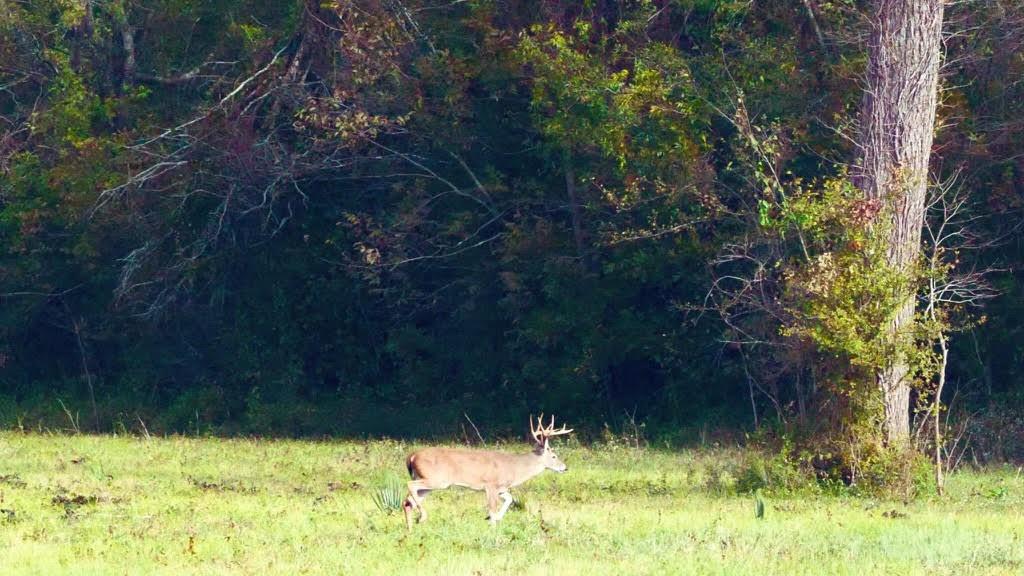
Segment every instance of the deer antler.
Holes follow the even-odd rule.
[[[540,418],[538,418],[538,422],[536,428],[533,421],[533,416],[531,415],[530,419],[530,423],[531,435],[535,443],[539,444],[543,444],[543,440],[541,437],[542,427]]]
[[[537,417],[537,424],[535,428],[531,416],[531,434],[534,440],[539,444],[543,444],[548,438],[573,432],[573,429],[567,429],[565,425],[556,430],[554,427],[555,416],[551,416],[550,424],[546,426],[543,423],[543,413]]]

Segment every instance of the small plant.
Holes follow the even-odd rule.
[[[402,510],[406,493],[406,488],[403,482],[393,475],[384,479],[383,484],[375,489],[372,495],[372,499],[379,510],[386,514],[391,514]]]
[[[755,518],[759,519],[763,519],[765,514],[765,504],[763,498],[762,498],[760,489],[754,490],[755,508]]]
[[[1009,491],[1007,487],[1001,485],[990,489],[985,492],[985,497],[992,500],[1003,500],[1009,495]]]
[[[528,498],[521,490],[514,495],[512,504],[511,509],[526,511],[528,506]]]

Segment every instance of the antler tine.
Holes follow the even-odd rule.
[[[552,414],[551,420],[549,425],[543,428],[542,433],[545,438],[554,436],[567,434],[573,432],[573,429],[567,429],[564,424],[560,429],[555,430],[554,425],[555,418]]]
[[[547,433],[547,436],[554,436],[568,434],[574,431],[574,429],[567,429],[564,424],[560,429],[556,430],[552,430]]]

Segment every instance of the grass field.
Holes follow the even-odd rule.
[[[1024,574],[1024,478],[1014,469],[959,473],[949,480],[949,495],[942,499],[925,497],[910,503],[812,493],[768,498],[765,518],[755,518],[753,498],[731,487],[742,453],[734,450],[657,451],[626,448],[562,448],[559,453],[571,468],[565,475],[545,473],[518,491],[522,502],[494,529],[485,520],[484,499],[481,493],[453,490],[429,495],[430,520],[407,534],[401,515],[386,515],[375,506],[371,494],[390,475],[404,475],[404,456],[413,446],[395,442],[333,442],[28,435],[0,432],[0,575],[51,574],[559,574]]]

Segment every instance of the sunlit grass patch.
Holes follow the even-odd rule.
[[[515,491],[519,502],[495,529],[487,525],[483,494],[457,489],[432,493],[427,501],[430,519],[407,533],[401,514],[383,513],[374,498],[388,478],[405,480],[404,456],[415,447],[401,442],[313,442],[276,440],[62,436],[0,434],[0,574],[365,574],[410,572],[436,574],[1019,574],[1024,568],[1024,478],[1013,468],[955,474],[946,498],[927,496],[908,504],[875,498],[828,495],[819,491],[766,491],[763,518],[757,518],[755,498],[735,483],[747,456],[737,449],[671,451],[569,446],[559,451],[570,467],[568,474],[543,474]]]

